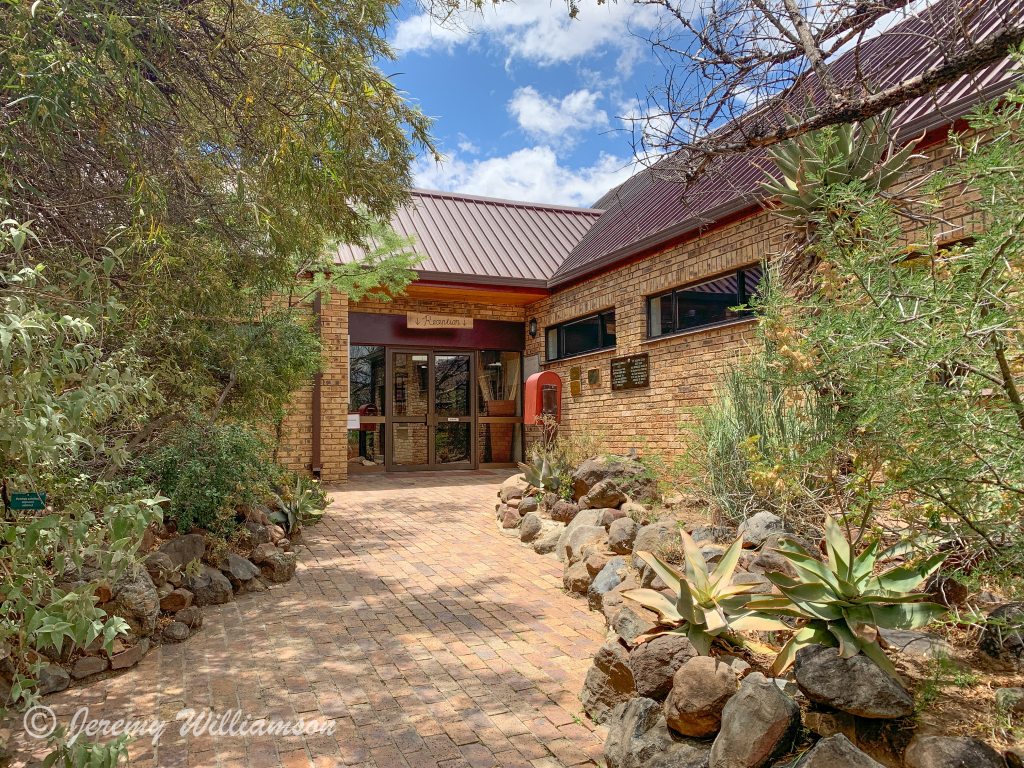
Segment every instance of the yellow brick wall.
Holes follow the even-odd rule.
[[[537,318],[538,332],[534,340],[527,335],[527,355],[540,355],[542,370],[554,370],[563,380],[563,430],[590,432],[608,452],[626,453],[635,448],[639,455],[659,454],[671,463],[685,453],[685,424],[692,416],[688,411],[709,401],[726,366],[749,348],[753,338],[754,320],[667,338],[647,340],[646,297],[668,289],[717,276],[777,255],[784,246],[784,233],[779,218],[764,209],[744,219],[712,229],[695,238],[565,288],[547,298],[526,307],[526,319]],[[614,306],[616,318],[616,348],[545,365],[545,327]],[[610,391],[610,359],[644,352],[650,353],[650,388],[614,393]],[[949,190],[941,214],[951,225],[942,240],[957,239],[974,231],[969,203],[971,195],[963,196],[960,190]],[[921,151],[927,158],[914,161],[907,181],[954,163],[951,146],[944,142]],[[574,397],[569,393],[569,373],[573,365],[581,368],[581,394]],[[594,367],[600,371],[600,384],[594,388],[587,384],[587,372]],[[539,429],[527,428],[528,446],[539,439]],[[914,239],[908,228],[908,243]]]
[[[406,296],[402,296],[386,302],[364,297],[360,302],[349,302],[349,311],[354,312],[376,314],[404,314],[408,312],[434,313],[461,316],[484,320],[515,321],[524,321],[524,308],[520,306],[513,306],[455,301],[445,301]]]

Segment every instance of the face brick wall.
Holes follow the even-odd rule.
[[[685,453],[685,423],[693,416],[687,412],[709,401],[726,366],[737,359],[753,343],[753,320],[666,338],[647,340],[646,297],[668,289],[712,278],[744,266],[755,265],[780,252],[784,245],[784,231],[777,216],[762,210],[745,219],[712,229],[695,238],[561,290],[550,297],[526,307],[526,318],[537,318],[538,332],[534,340],[527,335],[527,355],[540,355],[541,370],[554,370],[563,379],[563,430],[585,430],[597,438],[605,450],[616,453],[658,454],[671,463]],[[545,364],[545,327],[612,307],[616,314],[616,349]],[[611,358],[645,352],[650,356],[650,388],[612,393],[609,380]],[[956,240],[976,230],[969,204],[972,195],[961,195],[959,190],[947,190],[941,213],[949,225],[941,225],[940,241]],[[907,182],[955,162],[952,148],[943,141],[921,151],[925,158],[914,161]],[[581,394],[574,397],[569,392],[570,367],[581,368]],[[587,371],[595,367],[600,371],[600,384],[592,387],[587,382]],[[528,446],[539,439],[539,429],[528,427]],[[922,232],[919,226],[913,234],[908,230],[908,243]]]
[[[322,403],[323,415],[322,454],[324,482],[346,482],[348,374],[347,367],[348,311],[394,315],[413,311],[522,322],[537,318],[538,332],[534,340],[527,335],[526,356],[540,355],[543,369],[556,371],[566,384],[562,402],[564,429],[588,431],[599,438],[605,450],[625,453],[634,447],[640,455],[658,453],[670,462],[684,454],[684,428],[688,410],[707,403],[724,368],[745,351],[753,340],[751,321],[654,340],[647,340],[646,297],[674,287],[712,278],[777,255],[784,242],[779,220],[768,211],[758,211],[745,219],[711,229],[694,238],[563,289],[527,307],[400,297],[388,303],[368,298],[356,303],[337,295],[324,304],[323,339],[329,364],[323,376]],[[543,365],[545,326],[615,307],[617,344],[616,349]],[[279,457],[292,470],[309,472],[312,443],[311,416],[312,387],[296,392],[283,425]],[[643,352],[650,353],[650,389],[612,393],[609,382],[611,358]],[[971,234],[980,224],[971,220],[970,196],[951,189],[944,199],[941,214],[947,221],[939,240],[952,241]],[[926,158],[914,161],[909,180],[957,161],[948,142],[938,142],[920,151]],[[574,397],[568,392],[569,368],[581,367],[581,394]],[[601,382],[595,386],[587,384],[587,371],[597,367]],[[538,429],[527,428],[527,442],[537,439]],[[922,233],[908,233],[908,243]]]

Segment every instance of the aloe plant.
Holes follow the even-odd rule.
[[[776,212],[799,228],[805,227],[808,219],[821,205],[823,194],[828,187],[859,180],[883,192],[896,183],[908,165],[917,141],[912,141],[897,152],[891,139],[894,113],[891,109],[880,116],[828,129],[829,133],[817,131],[778,145],[770,150],[771,159],[783,174],[778,180],[772,177],[761,186],[770,195],[778,198],[784,208]]]
[[[856,557],[853,546],[830,515],[824,522],[827,562],[818,561],[794,541],[782,539],[776,551],[792,565],[797,574],[796,579],[775,571],[765,574],[781,591],[782,597],[750,601],[747,608],[776,615],[793,617],[800,621],[798,629],[779,654],[773,666],[773,673],[779,674],[791,665],[799,648],[814,644],[838,646],[841,658],[850,658],[862,652],[902,685],[901,679],[879,643],[878,629],[916,629],[929,624],[945,612],[944,606],[922,601],[923,595],[908,593],[938,569],[946,555],[939,553],[917,566],[894,567],[875,575],[876,562],[892,555],[889,550],[879,552],[879,540],[874,540]]]
[[[545,452],[532,454],[530,463],[520,463],[519,466],[523,471],[526,481],[532,486],[546,492],[557,492],[561,482],[560,476],[562,469],[558,460]]]
[[[681,532],[685,558],[684,574],[678,571],[649,551],[634,553],[650,566],[677,596],[674,602],[661,592],[643,588],[623,591],[623,596],[657,612],[663,624],[672,629],[647,634],[646,640],[662,634],[685,634],[700,655],[708,655],[716,637],[734,645],[749,644],[736,636],[734,632],[785,630],[790,628],[778,618],[746,607],[753,596],[747,593],[757,585],[731,585],[742,548],[742,536],[732,543],[711,574],[697,545],[687,533]]]
[[[299,523],[306,519],[319,509],[316,494],[308,488],[303,489],[303,481],[299,477],[292,498],[286,502],[280,495],[275,495],[281,509],[272,512],[268,517],[274,522],[280,525],[288,535],[294,533]]]

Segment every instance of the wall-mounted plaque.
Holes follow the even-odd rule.
[[[645,388],[649,387],[650,366],[648,352],[611,359],[611,391],[620,391]]]
[[[407,312],[407,328],[423,330],[468,329],[473,329],[473,318],[425,313]]]
[[[600,369],[596,368],[588,369],[587,375],[588,385],[592,387],[598,386],[600,383]]]

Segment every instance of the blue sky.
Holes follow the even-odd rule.
[[[626,1],[601,5],[589,0],[581,7],[578,19],[570,20],[563,0],[520,0],[514,4],[505,3],[466,18],[457,28],[442,28],[412,7],[403,12],[392,28],[390,38],[400,58],[384,70],[435,120],[434,135],[447,160],[442,166],[422,157],[415,167],[416,186],[531,201],[587,206],[635,171],[629,126],[621,117],[639,112],[651,84],[662,75],[642,34],[656,22],[653,10]]]

